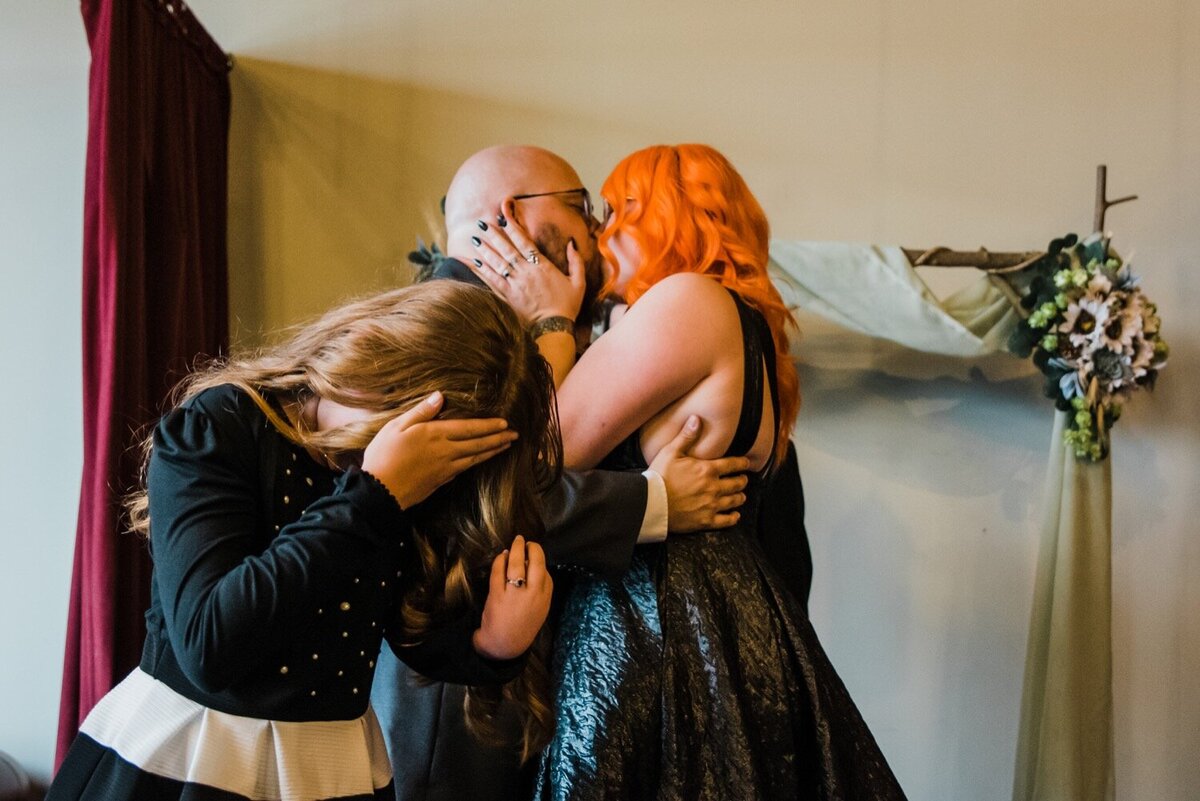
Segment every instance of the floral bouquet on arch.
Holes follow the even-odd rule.
[[[1138,279],[1097,233],[1081,242],[1075,234],[1051,242],[1046,255],[1031,267],[1032,277],[1028,293],[1022,298],[1022,306],[1028,315],[1011,335],[1010,350],[1021,357],[1030,357],[1045,376],[1045,395],[1054,399],[1058,410],[1072,412],[1064,438],[1078,458],[1100,461],[1109,454],[1108,431],[1121,414],[1121,403],[1140,387],[1152,388],[1169,352],[1161,336],[1157,307],[1142,294]]]

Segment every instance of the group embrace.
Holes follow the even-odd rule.
[[[599,209],[569,163],[538,147],[496,147],[476,153],[459,168],[445,196],[446,254],[415,285],[345,304],[262,352],[223,361],[191,376],[146,443],[145,487],[128,502],[133,529],[148,538],[155,566],[142,662],[87,717],[51,788],[48,799],[327,800],[342,799],[900,799],[904,795],[813,631],[805,611],[810,573],[797,465],[788,440],[800,405],[798,377],[788,346],[792,319],[766,274],[769,227],[762,209],[732,164],[709,146],[648,147],[622,160],[603,184]]]

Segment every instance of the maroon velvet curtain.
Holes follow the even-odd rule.
[[[229,103],[228,59],[180,0],[82,0],[81,10],[91,49],[83,247],[83,330],[84,454],[58,734],[58,763],[93,705],[139,661],[149,594],[150,562],[146,543],[126,530],[120,501],[137,483],[140,465],[139,440],[161,413],[171,388],[198,356],[222,353],[227,341],[226,186]]]

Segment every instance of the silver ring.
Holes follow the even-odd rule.
[[[503,278],[507,278],[511,275],[511,271],[507,269],[503,271],[502,270],[501,275]]]
[[[515,586],[519,588],[525,586],[526,582],[525,578],[518,578],[516,579],[507,579],[507,584],[510,585]]]
[[[525,257],[527,262],[535,265],[539,263],[539,258],[537,253],[535,250],[531,250]]]

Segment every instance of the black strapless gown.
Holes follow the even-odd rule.
[[[768,563],[756,534],[763,479],[752,475],[741,519],[732,529],[669,538],[664,544],[641,547],[621,581],[586,580],[571,587],[563,608],[554,650],[557,730],[538,767],[536,795],[539,799],[660,799],[666,801],[750,801],[754,799],[904,799],[904,794],[870,732],[825,653],[807,617]],[[729,452],[748,452],[759,430],[764,369],[775,398],[774,352],[764,318],[734,295],[742,321],[746,368],[742,415]],[[606,468],[646,468],[636,434],[605,461]]]

